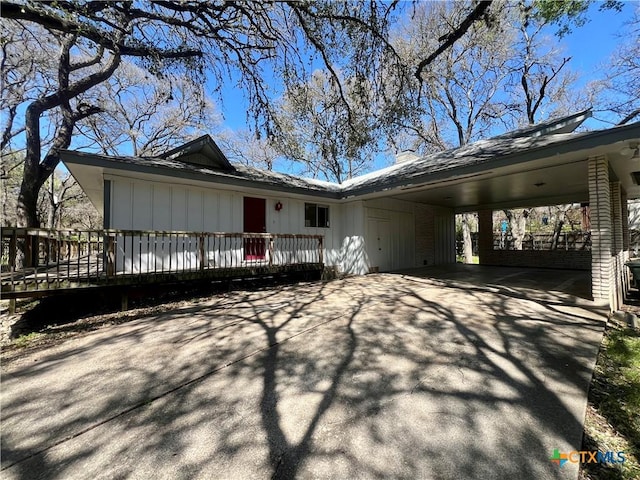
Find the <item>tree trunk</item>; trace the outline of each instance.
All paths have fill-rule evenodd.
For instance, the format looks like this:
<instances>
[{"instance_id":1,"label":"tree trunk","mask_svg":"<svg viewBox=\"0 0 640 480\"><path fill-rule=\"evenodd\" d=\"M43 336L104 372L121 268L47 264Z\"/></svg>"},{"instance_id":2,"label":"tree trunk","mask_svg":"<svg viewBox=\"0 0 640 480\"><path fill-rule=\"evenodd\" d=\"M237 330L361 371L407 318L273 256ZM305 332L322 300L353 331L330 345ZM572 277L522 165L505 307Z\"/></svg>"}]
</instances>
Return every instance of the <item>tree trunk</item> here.
<instances>
[{"instance_id":1,"label":"tree trunk","mask_svg":"<svg viewBox=\"0 0 640 480\"><path fill-rule=\"evenodd\" d=\"M49 189L47 197L48 198L47 213L47 223L46 228L51 229L55 228L56 203L54 179L54 174L49 179Z\"/></svg>"},{"instance_id":2,"label":"tree trunk","mask_svg":"<svg viewBox=\"0 0 640 480\"><path fill-rule=\"evenodd\" d=\"M512 238L513 238L513 250L523 250L523 242L526 231L526 221L529 214L529 210L503 210L508 219Z\"/></svg>"},{"instance_id":3,"label":"tree trunk","mask_svg":"<svg viewBox=\"0 0 640 480\"><path fill-rule=\"evenodd\" d=\"M46 181L53 173L60 160L58 155L59 151L69 147L76 122L99 111L92 107L74 113L69 101L109 78L120 64L120 52L114 52L104 68L81 78L71 85L70 76L73 69L70 60L70 51L78 37L74 35L67 35L64 39L58 67L58 89L53 93L35 100L26 108L25 119L26 150L23 177L17 207L17 223L19 227L40 227L37 211L37 201L40 190ZM40 118L44 113L59 107L61 114L61 123L57 126L52 145L45 157L41 160ZM95 57L99 60L104 56L102 51Z\"/></svg>"},{"instance_id":4,"label":"tree trunk","mask_svg":"<svg viewBox=\"0 0 640 480\"><path fill-rule=\"evenodd\" d=\"M558 245L559 237L561 233L566 217L566 212L560 210L557 214L557 220L555 225L553 234L552 239L551 250L556 250Z\"/></svg>"},{"instance_id":5,"label":"tree trunk","mask_svg":"<svg viewBox=\"0 0 640 480\"><path fill-rule=\"evenodd\" d=\"M33 178L33 176L24 174L20 189L17 202L17 215L16 222L18 227L27 227L40 228L40 221L37 214L37 205L38 195L41 185L37 178Z\"/></svg>"},{"instance_id":6,"label":"tree trunk","mask_svg":"<svg viewBox=\"0 0 640 480\"><path fill-rule=\"evenodd\" d=\"M559 237L561 233L562 228L564 224L564 220L560 220L556 225L554 229L553 237L552 238L551 250L556 250L558 246Z\"/></svg>"},{"instance_id":7,"label":"tree trunk","mask_svg":"<svg viewBox=\"0 0 640 480\"><path fill-rule=\"evenodd\" d=\"M468 264L473 263L473 250L470 225L469 226L471 214L466 213L462 215L462 218L463 248L464 262Z\"/></svg>"}]
</instances>

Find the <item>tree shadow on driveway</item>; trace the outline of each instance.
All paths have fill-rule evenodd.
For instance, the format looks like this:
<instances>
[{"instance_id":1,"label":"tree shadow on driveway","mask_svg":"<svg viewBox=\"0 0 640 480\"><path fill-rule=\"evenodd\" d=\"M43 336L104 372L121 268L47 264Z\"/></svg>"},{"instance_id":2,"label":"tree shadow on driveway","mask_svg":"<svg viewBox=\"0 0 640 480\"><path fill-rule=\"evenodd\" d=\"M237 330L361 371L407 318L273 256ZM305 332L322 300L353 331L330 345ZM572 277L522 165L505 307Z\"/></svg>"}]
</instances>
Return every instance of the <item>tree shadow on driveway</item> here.
<instances>
[{"instance_id":1,"label":"tree shadow on driveway","mask_svg":"<svg viewBox=\"0 0 640 480\"><path fill-rule=\"evenodd\" d=\"M391 275L372 276L288 287L259 292L238 292L159 316L96 332L8 369L3 376L2 409L3 432L2 471L6 478L155 477L174 478L572 478L572 465L559 468L548 460L554 449L579 450L587 387L604 320L583 307L564 312L560 301L551 304L472 285L463 290L439 283Z\"/></svg>"}]
</instances>

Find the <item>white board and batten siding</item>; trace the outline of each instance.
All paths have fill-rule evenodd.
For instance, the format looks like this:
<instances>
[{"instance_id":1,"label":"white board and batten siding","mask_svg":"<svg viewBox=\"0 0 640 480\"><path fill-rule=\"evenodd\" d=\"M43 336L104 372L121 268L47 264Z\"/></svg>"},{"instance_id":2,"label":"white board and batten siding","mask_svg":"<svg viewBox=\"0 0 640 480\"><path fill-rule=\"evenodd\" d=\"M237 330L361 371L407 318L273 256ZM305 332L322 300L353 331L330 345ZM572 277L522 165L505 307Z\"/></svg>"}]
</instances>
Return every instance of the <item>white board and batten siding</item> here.
<instances>
[{"instance_id":1,"label":"white board and batten siding","mask_svg":"<svg viewBox=\"0 0 640 480\"><path fill-rule=\"evenodd\" d=\"M365 274L369 272L370 264L370 260L366 250L365 233L365 209L363 201L353 201L342 205L340 222L341 230L341 244L339 268L341 272L359 275Z\"/></svg>"},{"instance_id":2,"label":"white board and batten siding","mask_svg":"<svg viewBox=\"0 0 640 480\"><path fill-rule=\"evenodd\" d=\"M324 235L324 261L326 265L339 267L341 259L341 245L340 228L334 224L340 224L340 205L312 199L307 202L330 206L329 228L305 227L304 212L305 200L291 198L281 195L263 195L238 191L198 187L189 185L180 185L112 176L108 178L111 188L110 227L115 229L134 230L238 233L243 231L243 197L265 198L266 204L266 225L268 233ZM121 261L117 269L135 273L139 270L147 271L163 261L168 262L169 256L177 262L176 267L195 268L197 245L196 238L186 237L185 241L170 247L168 239L162 244L168 248L173 248L173 252L166 250L164 259L154 258L145 245L137 248L136 258L127 260L127 255L120 255ZM243 246L239 243L231 248L227 248L228 263L241 264ZM225 259L213 258L214 252L208 252L210 262L220 264ZM279 201L283 207L278 211L274 207ZM215 251L218 246L211 246Z\"/></svg>"},{"instance_id":3,"label":"white board and batten siding","mask_svg":"<svg viewBox=\"0 0 640 480\"><path fill-rule=\"evenodd\" d=\"M378 271L387 271L411 268L415 266L415 219L413 203L394 200L387 200L383 201L371 201L365 202L366 208L367 221L365 238L372 269Z\"/></svg>"},{"instance_id":4,"label":"white board and batten siding","mask_svg":"<svg viewBox=\"0 0 640 480\"><path fill-rule=\"evenodd\" d=\"M453 210L449 209L395 199L378 199L365 202L366 212L366 231L367 251L372 269L381 271L398 270L430 265L455 263L455 216Z\"/></svg>"},{"instance_id":5,"label":"white board and batten siding","mask_svg":"<svg viewBox=\"0 0 640 480\"><path fill-rule=\"evenodd\" d=\"M243 227L242 218L242 196L236 192L200 189L182 185L172 185L163 183L132 180L124 178L111 178L111 211L110 226L117 229L136 230L211 232L241 232Z\"/></svg>"},{"instance_id":6,"label":"white board and batten siding","mask_svg":"<svg viewBox=\"0 0 640 480\"><path fill-rule=\"evenodd\" d=\"M425 266L455 263L455 212L451 209L421 204L415 204L415 232L416 266Z\"/></svg>"},{"instance_id":7,"label":"white board and batten siding","mask_svg":"<svg viewBox=\"0 0 640 480\"><path fill-rule=\"evenodd\" d=\"M439 212L434 215L434 264L436 265L456 263L455 252L455 217L452 213L450 214Z\"/></svg>"},{"instance_id":8,"label":"white board and batten siding","mask_svg":"<svg viewBox=\"0 0 640 480\"><path fill-rule=\"evenodd\" d=\"M324 263L345 273L356 274L403 269L427 265L455 262L455 236L453 211L392 199L345 202L341 204L318 198L294 198L272 192L259 193L161 182L109 176L111 191L110 227L115 229L134 230L238 233L243 231L243 197L265 198L266 204L266 225L268 233L324 235ZM122 260L117 268L133 272L156 268L175 259L175 267L196 268L197 243L195 238L186 237L178 246L163 238L157 239L154 253L142 242L136 258ZM305 227L305 202L329 207L329 227ZM214 252L219 246L211 246L212 252L208 252L208 261L218 265L227 261L241 262L242 256L242 244L226 246L225 258ZM274 209L277 202L283 204L280 210Z\"/></svg>"},{"instance_id":9,"label":"white board and batten siding","mask_svg":"<svg viewBox=\"0 0 640 480\"><path fill-rule=\"evenodd\" d=\"M453 210L417 203L388 198L350 202L342 205L342 271L357 274L363 274L373 271L390 271L455 262L455 218Z\"/></svg>"}]
</instances>

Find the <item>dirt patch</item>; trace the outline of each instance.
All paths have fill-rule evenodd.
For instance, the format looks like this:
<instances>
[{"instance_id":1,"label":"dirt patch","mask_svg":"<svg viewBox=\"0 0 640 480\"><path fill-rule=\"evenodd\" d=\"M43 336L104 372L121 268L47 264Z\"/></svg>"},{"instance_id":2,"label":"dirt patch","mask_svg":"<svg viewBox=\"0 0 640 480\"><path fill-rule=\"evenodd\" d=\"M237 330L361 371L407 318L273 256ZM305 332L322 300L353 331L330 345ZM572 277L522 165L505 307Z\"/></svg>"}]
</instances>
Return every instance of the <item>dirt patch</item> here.
<instances>
[{"instance_id":1,"label":"dirt patch","mask_svg":"<svg viewBox=\"0 0 640 480\"><path fill-rule=\"evenodd\" d=\"M36 331L29 332L11 339L7 339L3 342L0 358L3 367L7 366L19 359L28 355L54 347L72 338L78 337L99 329L128 322L151 315L155 315L188 305L193 305L194 299L166 303L154 306L137 308L122 312L112 312L95 315L91 315L61 324L54 324L43 326Z\"/></svg>"}]
</instances>

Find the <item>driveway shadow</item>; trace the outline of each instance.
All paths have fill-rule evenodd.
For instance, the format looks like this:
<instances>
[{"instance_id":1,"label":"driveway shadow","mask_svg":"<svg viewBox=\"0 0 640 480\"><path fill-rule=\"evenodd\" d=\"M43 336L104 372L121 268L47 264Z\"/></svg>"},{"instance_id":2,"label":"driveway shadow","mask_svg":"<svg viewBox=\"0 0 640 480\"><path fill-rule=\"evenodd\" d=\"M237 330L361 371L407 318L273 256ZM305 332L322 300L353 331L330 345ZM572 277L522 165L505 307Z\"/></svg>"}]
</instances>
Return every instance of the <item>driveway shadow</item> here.
<instances>
[{"instance_id":1,"label":"driveway shadow","mask_svg":"<svg viewBox=\"0 0 640 480\"><path fill-rule=\"evenodd\" d=\"M395 275L373 275L324 283L311 283L259 292L237 292L200 302L154 318L142 318L102 330L20 363L3 374L2 411L2 474L8 478L144 477L195 478L575 478L578 470L569 464L561 469L548 460L554 449L579 450L587 389L604 322L598 314L564 301L561 295L549 302L519 296L517 291L442 281Z\"/></svg>"}]
</instances>

